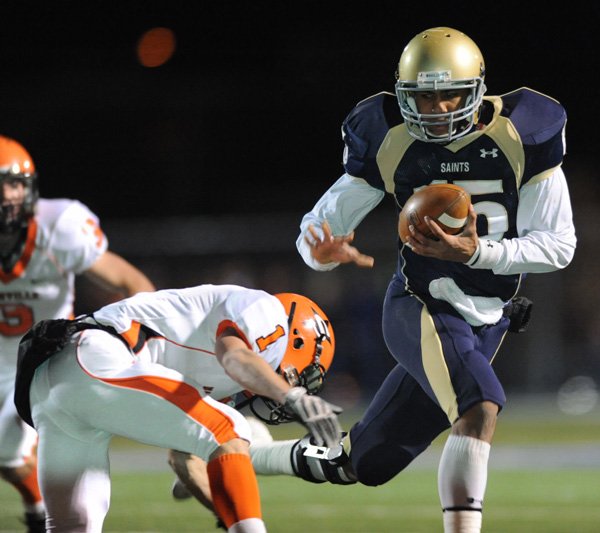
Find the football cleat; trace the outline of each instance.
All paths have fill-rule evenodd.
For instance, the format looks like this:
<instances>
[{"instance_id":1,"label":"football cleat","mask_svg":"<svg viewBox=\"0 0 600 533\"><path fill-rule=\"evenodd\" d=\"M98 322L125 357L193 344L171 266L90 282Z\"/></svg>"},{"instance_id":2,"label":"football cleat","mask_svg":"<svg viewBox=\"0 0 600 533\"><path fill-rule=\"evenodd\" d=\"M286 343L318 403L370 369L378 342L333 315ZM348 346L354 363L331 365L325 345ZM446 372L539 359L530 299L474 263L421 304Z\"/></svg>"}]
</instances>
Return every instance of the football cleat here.
<instances>
[{"instance_id":1,"label":"football cleat","mask_svg":"<svg viewBox=\"0 0 600 533\"><path fill-rule=\"evenodd\" d=\"M27 526L27 533L46 533L45 519L45 515L42 513L33 513L25 512L23 523Z\"/></svg>"},{"instance_id":2,"label":"football cleat","mask_svg":"<svg viewBox=\"0 0 600 533\"><path fill-rule=\"evenodd\" d=\"M191 493L179 478L176 478L173 483L171 488L171 492L172 496L175 500L184 500L188 499L192 497Z\"/></svg>"}]
</instances>

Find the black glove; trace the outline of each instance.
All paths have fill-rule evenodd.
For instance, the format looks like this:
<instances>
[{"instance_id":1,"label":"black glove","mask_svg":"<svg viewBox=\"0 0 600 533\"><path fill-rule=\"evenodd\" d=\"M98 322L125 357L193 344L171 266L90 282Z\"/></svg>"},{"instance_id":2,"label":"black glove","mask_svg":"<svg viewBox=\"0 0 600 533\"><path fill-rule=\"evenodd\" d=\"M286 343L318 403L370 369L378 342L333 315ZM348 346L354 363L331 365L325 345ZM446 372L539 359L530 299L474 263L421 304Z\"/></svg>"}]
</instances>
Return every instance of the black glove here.
<instances>
[{"instance_id":1,"label":"black glove","mask_svg":"<svg viewBox=\"0 0 600 533\"><path fill-rule=\"evenodd\" d=\"M331 448L338 445L342 437L342 431L336 414L343 412L341 408L329 403L317 396L308 394L305 388L301 387L293 387L288 392L285 397L284 405L286 409L298 417L303 424L307 427L314 439L317 446L325 446Z\"/></svg>"},{"instance_id":2,"label":"black glove","mask_svg":"<svg viewBox=\"0 0 600 533\"><path fill-rule=\"evenodd\" d=\"M512 299L505 307L503 312L504 316L508 317L510 322L508 331L516 333L523 333L527 328L531 319L531 315L533 304L533 302L524 296L520 296Z\"/></svg>"}]
</instances>

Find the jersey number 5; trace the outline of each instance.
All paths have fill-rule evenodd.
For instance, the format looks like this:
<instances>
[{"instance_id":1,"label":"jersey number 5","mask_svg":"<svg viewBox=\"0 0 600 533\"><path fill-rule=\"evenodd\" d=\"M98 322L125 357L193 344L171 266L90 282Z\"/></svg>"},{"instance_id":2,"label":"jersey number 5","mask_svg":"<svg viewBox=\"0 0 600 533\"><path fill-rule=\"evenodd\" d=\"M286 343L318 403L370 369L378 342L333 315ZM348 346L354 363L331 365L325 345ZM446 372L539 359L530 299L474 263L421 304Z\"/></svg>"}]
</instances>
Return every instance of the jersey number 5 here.
<instances>
[{"instance_id":1,"label":"jersey number 5","mask_svg":"<svg viewBox=\"0 0 600 533\"><path fill-rule=\"evenodd\" d=\"M24 334L30 329L34 322L33 317L33 310L28 306L21 304L2 304L0 307L0 334L4 336L20 336Z\"/></svg>"},{"instance_id":2,"label":"jersey number 5","mask_svg":"<svg viewBox=\"0 0 600 533\"><path fill-rule=\"evenodd\" d=\"M503 183L501 179L496 180L454 180L451 182L465 189L471 196L472 203L477 215L485 217L487 224L487 235L479 235L495 241L499 241L503 238L505 233L509 228L509 217L505 206L498 202L486 201L477 201L477 195L500 193L504 193ZM445 180L433 180L432 183L449 183Z\"/></svg>"}]
</instances>

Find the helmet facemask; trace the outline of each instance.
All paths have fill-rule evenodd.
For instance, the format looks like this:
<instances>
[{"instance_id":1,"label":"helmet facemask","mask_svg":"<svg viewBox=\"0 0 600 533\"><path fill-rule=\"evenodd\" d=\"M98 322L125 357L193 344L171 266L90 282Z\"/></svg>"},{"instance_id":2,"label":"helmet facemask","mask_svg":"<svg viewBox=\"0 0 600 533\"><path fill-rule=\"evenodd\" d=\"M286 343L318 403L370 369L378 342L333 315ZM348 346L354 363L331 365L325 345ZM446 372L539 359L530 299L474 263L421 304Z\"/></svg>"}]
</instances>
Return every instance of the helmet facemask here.
<instances>
[{"instance_id":1,"label":"helmet facemask","mask_svg":"<svg viewBox=\"0 0 600 533\"><path fill-rule=\"evenodd\" d=\"M410 135L419 140L436 143L447 143L462 137L470 132L478 120L479 110L486 89L482 78L463 80L455 80L448 82L429 81L425 83L419 82L408 82L399 80L395 85L396 94L399 102L401 113ZM454 111L443 113L419 113L415 98L415 93L420 92L445 91L455 91L464 89L469 92L460 108ZM447 126L448 132L442 135L437 135L430 130L431 125L440 126ZM445 73L419 73L428 75L435 74L443 78Z\"/></svg>"},{"instance_id":2,"label":"helmet facemask","mask_svg":"<svg viewBox=\"0 0 600 533\"><path fill-rule=\"evenodd\" d=\"M36 202L38 198L37 175L35 172L31 174L4 172L0 172L0 233L14 233L27 226L30 219L34 214ZM10 191L22 185L23 193L17 200ZM8 193L10 197L5 197Z\"/></svg>"},{"instance_id":3,"label":"helmet facemask","mask_svg":"<svg viewBox=\"0 0 600 533\"><path fill-rule=\"evenodd\" d=\"M296 416L288 411L284 405L269 398L261 396L253 396L249 401L249 408L255 416L270 425L277 425L297 420ZM317 394L322 388L324 382L326 370L321 365L315 364L311 364L303 370L300 375L294 367L289 367L282 371L282 375L292 387L299 386L303 387L307 390L308 394Z\"/></svg>"}]
</instances>

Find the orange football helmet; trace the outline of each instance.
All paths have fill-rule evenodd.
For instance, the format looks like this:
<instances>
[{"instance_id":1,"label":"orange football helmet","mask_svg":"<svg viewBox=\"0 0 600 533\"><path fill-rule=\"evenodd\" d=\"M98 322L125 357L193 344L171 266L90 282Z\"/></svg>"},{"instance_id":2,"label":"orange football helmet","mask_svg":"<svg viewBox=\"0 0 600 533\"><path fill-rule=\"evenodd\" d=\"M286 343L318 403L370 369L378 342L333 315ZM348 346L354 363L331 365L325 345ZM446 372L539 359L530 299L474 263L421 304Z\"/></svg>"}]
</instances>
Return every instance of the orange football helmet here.
<instances>
[{"instance_id":1,"label":"orange football helmet","mask_svg":"<svg viewBox=\"0 0 600 533\"><path fill-rule=\"evenodd\" d=\"M321 390L324 381L325 375L333 360L335 347L335 340L333 330L325 313L311 300L301 295L290 293L281 293L275 295L282 303L288 316L289 336L287 349L280 366L280 372L292 386L302 386L306 388L309 394L315 394Z\"/></svg>"},{"instance_id":2,"label":"orange football helmet","mask_svg":"<svg viewBox=\"0 0 600 533\"><path fill-rule=\"evenodd\" d=\"M323 388L325 376L333 360L335 348L335 340L333 330L329 320L321 308L308 298L294 293L281 293L275 295L283 305L288 318L289 331L287 348L278 371L287 381L292 386L303 386L309 394L316 394ZM283 405L264 397L253 397L249 402L252 412L259 418L269 424L274 425L295 420L292 414L287 412ZM259 398L268 408L267 414L253 401Z\"/></svg>"},{"instance_id":3,"label":"orange football helmet","mask_svg":"<svg viewBox=\"0 0 600 533\"><path fill-rule=\"evenodd\" d=\"M37 175L34 162L25 148L18 142L8 137L0 135L0 232L13 232L26 225L29 219L33 215L38 196ZM24 187L24 196L22 202L15 202L5 199L5 187L13 186L17 183L22 183Z\"/></svg>"}]
</instances>

